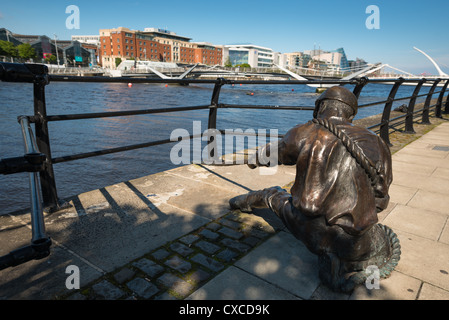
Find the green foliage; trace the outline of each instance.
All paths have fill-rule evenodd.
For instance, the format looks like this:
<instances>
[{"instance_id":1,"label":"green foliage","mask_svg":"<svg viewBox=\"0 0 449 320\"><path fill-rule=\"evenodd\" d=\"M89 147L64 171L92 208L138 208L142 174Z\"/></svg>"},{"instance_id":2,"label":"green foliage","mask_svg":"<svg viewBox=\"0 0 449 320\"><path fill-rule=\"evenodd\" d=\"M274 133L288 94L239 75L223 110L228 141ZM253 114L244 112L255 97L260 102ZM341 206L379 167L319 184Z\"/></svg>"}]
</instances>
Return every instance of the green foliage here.
<instances>
[{"instance_id":1,"label":"green foliage","mask_svg":"<svg viewBox=\"0 0 449 320\"><path fill-rule=\"evenodd\" d=\"M36 58L36 54L35 49L31 47L31 45L27 43L16 46L11 42L5 41L1 41L0 39L0 55L9 57L20 58L26 60L30 59L34 59ZM53 59L56 60L56 57Z\"/></svg>"},{"instance_id":2,"label":"green foliage","mask_svg":"<svg viewBox=\"0 0 449 320\"><path fill-rule=\"evenodd\" d=\"M55 64L57 61L57 57L54 55L51 54L49 55L44 59L45 61L46 62L51 64Z\"/></svg>"},{"instance_id":3,"label":"green foliage","mask_svg":"<svg viewBox=\"0 0 449 320\"><path fill-rule=\"evenodd\" d=\"M36 53L34 48L32 48L30 44L26 43L22 44L21 44L16 47L20 58L28 60L29 59L35 59L36 57Z\"/></svg>"},{"instance_id":4,"label":"green foliage","mask_svg":"<svg viewBox=\"0 0 449 320\"><path fill-rule=\"evenodd\" d=\"M251 68L251 66L247 63L240 64L236 65L233 66L231 62L229 57L228 57L225 62L225 67L234 67L247 68Z\"/></svg>"},{"instance_id":5,"label":"green foliage","mask_svg":"<svg viewBox=\"0 0 449 320\"><path fill-rule=\"evenodd\" d=\"M116 66L117 68L118 64L119 66L122 61L122 59L120 58L115 58L115 63Z\"/></svg>"},{"instance_id":6,"label":"green foliage","mask_svg":"<svg viewBox=\"0 0 449 320\"><path fill-rule=\"evenodd\" d=\"M0 55L2 55L10 57L18 57L18 53L17 49L12 42L4 41L0 40Z\"/></svg>"},{"instance_id":7,"label":"green foliage","mask_svg":"<svg viewBox=\"0 0 449 320\"><path fill-rule=\"evenodd\" d=\"M251 67L248 63L244 63L242 64L236 65L236 67L247 68L251 68Z\"/></svg>"}]
</instances>

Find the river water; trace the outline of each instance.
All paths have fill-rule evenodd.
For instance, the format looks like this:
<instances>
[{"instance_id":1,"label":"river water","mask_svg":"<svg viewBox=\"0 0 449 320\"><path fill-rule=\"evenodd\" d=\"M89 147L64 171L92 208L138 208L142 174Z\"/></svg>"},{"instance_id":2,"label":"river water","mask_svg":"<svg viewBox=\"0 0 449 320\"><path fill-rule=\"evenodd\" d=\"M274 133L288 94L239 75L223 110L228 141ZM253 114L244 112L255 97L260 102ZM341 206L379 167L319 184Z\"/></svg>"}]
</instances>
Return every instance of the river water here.
<instances>
[{"instance_id":1,"label":"river water","mask_svg":"<svg viewBox=\"0 0 449 320\"><path fill-rule=\"evenodd\" d=\"M95 119L49 122L49 133L53 158L103 149L160 140L169 139L172 131L181 128L193 135L194 121L196 126L201 125L201 131L206 130L209 110L205 110ZM90 83L52 82L46 88L47 115L73 114L111 111L206 105L210 103L213 85L206 84L183 86L156 84L135 84L130 88L127 84L117 83ZM169 144L56 164L54 166L58 196L64 198L113 184L170 169L175 167L170 158L170 151L176 143ZM24 155L24 146L20 126L17 121L17 115L33 115L33 88L31 84L0 82L0 158L16 157ZM227 85L222 88L219 103L294 106L313 106L318 95L313 88L301 85ZM306 122L312 118L312 111L227 109L218 109L217 128L221 129L262 130L275 129L282 134L295 125ZM10 175L0 175L0 215L29 207L29 195L28 172ZM363 90L358 104L384 100L388 95L392 85L368 84ZM356 119L382 113L383 105L360 109ZM411 96L414 86L401 86L396 97ZM393 108L409 101L395 102ZM428 92L428 87L422 89L421 93ZM352 90L353 86L346 86Z\"/></svg>"}]
</instances>

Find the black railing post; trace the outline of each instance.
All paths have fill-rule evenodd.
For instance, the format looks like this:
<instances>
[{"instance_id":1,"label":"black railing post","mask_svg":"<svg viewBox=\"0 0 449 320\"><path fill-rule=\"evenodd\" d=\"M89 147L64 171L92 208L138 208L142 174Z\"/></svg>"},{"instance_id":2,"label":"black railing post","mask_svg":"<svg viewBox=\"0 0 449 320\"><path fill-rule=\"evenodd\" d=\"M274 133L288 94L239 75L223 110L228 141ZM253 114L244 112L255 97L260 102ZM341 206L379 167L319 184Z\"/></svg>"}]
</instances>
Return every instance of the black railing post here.
<instances>
[{"instance_id":1,"label":"black railing post","mask_svg":"<svg viewBox=\"0 0 449 320\"><path fill-rule=\"evenodd\" d=\"M441 79L436 79L433 84L428 94L423 108L422 119L422 124L430 124L429 115L429 108L432 98L434 91Z\"/></svg>"},{"instance_id":2,"label":"black railing post","mask_svg":"<svg viewBox=\"0 0 449 320\"><path fill-rule=\"evenodd\" d=\"M435 112L436 117L441 118L442 118L442 103L445 92L449 83L449 79L448 81L447 79L440 93L437 103L436 107Z\"/></svg>"},{"instance_id":3,"label":"black railing post","mask_svg":"<svg viewBox=\"0 0 449 320\"><path fill-rule=\"evenodd\" d=\"M37 75L34 84L34 117L36 142L40 152L46 155L46 159L43 171L40 172L40 177L43 202L46 211L53 211L59 209L59 204L52 161L47 118L45 95L45 86L49 83L48 78L48 73L44 73L40 75Z\"/></svg>"},{"instance_id":4,"label":"black railing post","mask_svg":"<svg viewBox=\"0 0 449 320\"><path fill-rule=\"evenodd\" d=\"M208 121L208 128L209 133L214 132L209 136L208 147L208 155L211 159L215 159L216 155L215 149L217 148L216 134L217 114L218 105L219 97L222 87L225 83L227 81L223 78L218 78L215 84L212 95Z\"/></svg>"},{"instance_id":5,"label":"black railing post","mask_svg":"<svg viewBox=\"0 0 449 320\"><path fill-rule=\"evenodd\" d=\"M390 143L389 134L389 121L391 110L394 100L396 94L400 86L404 81L405 80L401 77L397 80L396 80L389 94L389 96L385 105L384 110L382 116L380 128L380 135L383 140L390 146L393 145Z\"/></svg>"},{"instance_id":6,"label":"black railing post","mask_svg":"<svg viewBox=\"0 0 449 320\"><path fill-rule=\"evenodd\" d=\"M423 85L427 80L423 78L417 83L417 84L414 90L412 97L409 102L409 104L407 108L407 113L405 121L405 129L404 133L415 133L413 126L414 110L415 104L420 91Z\"/></svg>"},{"instance_id":7,"label":"black railing post","mask_svg":"<svg viewBox=\"0 0 449 320\"><path fill-rule=\"evenodd\" d=\"M445 114L449 114L449 93L447 97L446 96L445 109L443 113Z\"/></svg>"},{"instance_id":8,"label":"black railing post","mask_svg":"<svg viewBox=\"0 0 449 320\"><path fill-rule=\"evenodd\" d=\"M368 82L368 78L366 77L361 77L357 82L357 84L353 90L353 93L357 98L358 99L362 90L364 87Z\"/></svg>"}]
</instances>

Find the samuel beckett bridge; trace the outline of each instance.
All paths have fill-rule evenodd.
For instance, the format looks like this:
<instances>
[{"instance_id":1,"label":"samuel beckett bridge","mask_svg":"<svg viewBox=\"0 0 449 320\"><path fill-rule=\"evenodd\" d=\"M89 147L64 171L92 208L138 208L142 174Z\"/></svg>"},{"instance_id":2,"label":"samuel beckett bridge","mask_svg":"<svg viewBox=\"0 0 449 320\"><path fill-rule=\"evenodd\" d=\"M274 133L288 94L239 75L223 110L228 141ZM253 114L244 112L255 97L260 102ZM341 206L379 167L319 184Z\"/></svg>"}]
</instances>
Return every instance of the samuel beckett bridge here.
<instances>
[{"instance_id":1,"label":"samuel beckett bridge","mask_svg":"<svg viewBox=\"0 0 449 320\"><path fill-rule=\"evenodd\" d=\"M256 68L224 67L219 65L209 66L198 64L190 64L182 65L174 63L167 63L148 61L125 60L114 70L103 68L66 68L62 67L56 68L54 66L48 69L50 74L66 75L89 76L130 77L162 79L167 80L197 79L202 80L214 80L218 78L225 78L229 80L297 80L303 81L314 80L348 80L359 79L363 77L380 80L391 80L399 78L408 79L422 79L423 77L427 79L448 79L449 75L443 72L436 62L427 53L415 47L413 48L418 51L428 58L436 68L438 75L416 75L385 63L380 63L368 64L352 68L342 69L331 68L319 69L300 67L283 67L274 63L271 67ZM311 87L323 88L331 86L323 84L310 84ZM388 85L392 82L384 82Z\"/></svg>"},{"instance_id":2,"label":"samuel beckett bridge","mask_svg":"<svg viewBox=\"0 0 449 320\"><path fill-rule=\"evenodd\" d=\"M298 80L302 81L315 80L351 80L366 77L379 80L390 80L399 78L408 79L422 79L424 75L416 75L385 63L377 63L360 66L354 68L340 69L331 68L323 69L319 69L299 67L283 67L275 63L271 67L257 68L223 67L218 65L208 66L198 64L181 66L172 64L168 67L161 64L148 61L125 61L115 70L106 70L104 75L114 77L146 77L160 79L178 80L185 79L210 79L225 78L229 80ZM443 72L436 62L427 53L415 47L413 48L426 56L436 68L438 75L426 75L425 79L448 79L449 75ZM323 88L328 86L324 84L310 84L310 86ZM384 82L388 85L392 82Z\"/></svg>"}]
</instances>

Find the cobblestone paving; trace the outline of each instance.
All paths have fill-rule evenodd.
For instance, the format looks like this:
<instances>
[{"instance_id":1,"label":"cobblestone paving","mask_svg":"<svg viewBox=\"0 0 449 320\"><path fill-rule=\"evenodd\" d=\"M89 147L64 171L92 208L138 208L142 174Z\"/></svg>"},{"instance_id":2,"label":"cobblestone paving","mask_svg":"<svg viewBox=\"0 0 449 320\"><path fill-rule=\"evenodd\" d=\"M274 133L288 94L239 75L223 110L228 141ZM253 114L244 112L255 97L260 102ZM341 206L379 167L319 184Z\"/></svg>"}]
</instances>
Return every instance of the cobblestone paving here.
<instances>
[{"instance_id":1,"label":"cobblestone paving","mask_svg":"<svg viewBox=\"0 0 449 320\"><path fill-rule=\"evenodd\" d=\"M229 213L222 217L207 224L196 230L162 246L112 272L105 275L94 282L70 295L58 297L60 299L89 300L103 299L108 300L132 300L183 299L228 267L258 245L281 229L276 230L269 224L253 215L235 211Z\"/></svg>"}]
</instances>

